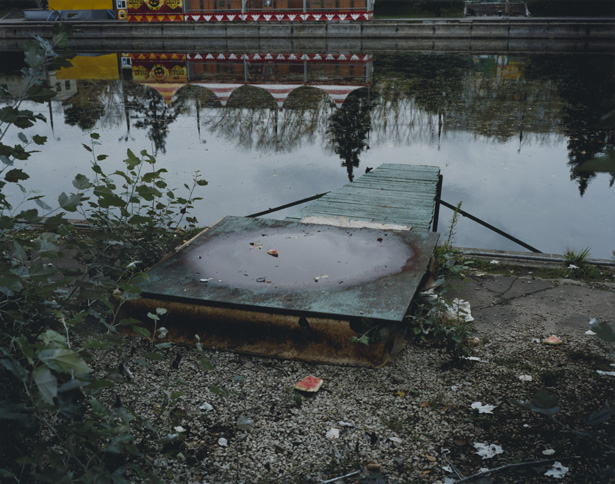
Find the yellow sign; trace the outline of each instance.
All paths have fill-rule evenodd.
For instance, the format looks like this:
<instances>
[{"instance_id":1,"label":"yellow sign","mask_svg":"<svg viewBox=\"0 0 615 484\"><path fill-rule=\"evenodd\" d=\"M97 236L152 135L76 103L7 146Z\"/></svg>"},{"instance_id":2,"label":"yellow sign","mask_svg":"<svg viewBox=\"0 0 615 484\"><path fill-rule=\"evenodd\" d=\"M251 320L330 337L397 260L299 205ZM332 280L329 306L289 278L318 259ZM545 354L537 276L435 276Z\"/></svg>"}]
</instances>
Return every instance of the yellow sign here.
<instances>
[{"instance_id":1,"label":"yellow sign","mask_svg":"<svg viewBox=\"0 0 615 484\"><path fill-rule=\"evenodd\" d=\"M143 0L128 0L128 8L132 10L136 10L140 8L143 4Z\"/></svg>"},{"instance_id":2,"label":"yellow sign","mask_svg":"<svg viewBox=\"0 0 615 484\"><path fill-rule=\"evenodd\" d=\"M60 10L114 10L114 0L48 0L48 5L49 9Z\"/></svg>"},{"instance_id":3,"label":"yellow sign","mask_svg":"<svg viewBox=\"0 0 615 484\"><path fill-rule=\"evenodd\" d=\"M152 10L159 10L164 4L164 0L144 0L144 2L149 9Z\"/></svg>"}]
</instances>

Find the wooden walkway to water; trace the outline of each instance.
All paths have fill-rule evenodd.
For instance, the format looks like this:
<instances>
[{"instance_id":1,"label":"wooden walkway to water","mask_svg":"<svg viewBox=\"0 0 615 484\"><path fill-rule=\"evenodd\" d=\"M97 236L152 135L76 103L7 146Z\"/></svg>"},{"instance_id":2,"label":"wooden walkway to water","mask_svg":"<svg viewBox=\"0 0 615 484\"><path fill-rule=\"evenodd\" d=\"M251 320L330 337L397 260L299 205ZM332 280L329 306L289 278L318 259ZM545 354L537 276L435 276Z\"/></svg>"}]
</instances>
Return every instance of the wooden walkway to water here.
<instances>
[{"instance_id":1,"label":"wooden walkway to water","mask_svg":"<svg viewBox=\"0 0 615 484\"><path fill-rule=\"evenodd\" d=\"M436 200L438 194L440 169L434 166L397 164L385 163L354 181L332 191L315 201L308 203L287 218L287 220L315 223L326 223L355 226L354 222L364 222L364 226L386 225L421 231L429 231L437 213Z\"/></svg>"}]
</instances>

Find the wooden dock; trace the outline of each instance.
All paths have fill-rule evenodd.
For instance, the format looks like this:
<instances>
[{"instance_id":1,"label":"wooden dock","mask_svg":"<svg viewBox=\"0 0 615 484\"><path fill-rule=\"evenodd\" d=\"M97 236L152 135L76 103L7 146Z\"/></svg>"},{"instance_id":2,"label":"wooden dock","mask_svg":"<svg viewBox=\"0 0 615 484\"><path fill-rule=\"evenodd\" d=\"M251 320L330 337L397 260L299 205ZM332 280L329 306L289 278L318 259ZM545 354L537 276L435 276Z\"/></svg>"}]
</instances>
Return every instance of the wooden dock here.
<instances>
[{"instance_id":1,"label":"wooden dock","mask_svg":"<svg viewBox=\"0 0 615 484\"><path fill-rule=\"evenodd\" d=\"M434 166L395 164L386 163L356 180L330 192L319 199L309 203L291 215L286 219L299 222L357 226L356 222L361 222L360 226L376 228L386 226L417 231L429 231L432 227L437 211L435 199L438 195L440 169Z\"/></svg>"},{"instance_id":2,"label":"wooden dock","mask_svg":"<svg viewBox=\"0 0 615 484\"><path fill-rule=\"evenodd\" d=\"M142 298L124 303L121 317L133 317L150 324L147 314L161 307L168 310L164 323L171 341L193 342L198 334L203 345L237 352L339 364L378 366L385 364L406 327L405 316L424 278L439 235L432 232L440 177L437 167L385 164L356 180L303 207L289 220L240 217L226 217L194 238L149 271L149 279L141 283ZM376 336L368 346L351 342L353 338L365 334Z\"/></svg>"}]
</instances>

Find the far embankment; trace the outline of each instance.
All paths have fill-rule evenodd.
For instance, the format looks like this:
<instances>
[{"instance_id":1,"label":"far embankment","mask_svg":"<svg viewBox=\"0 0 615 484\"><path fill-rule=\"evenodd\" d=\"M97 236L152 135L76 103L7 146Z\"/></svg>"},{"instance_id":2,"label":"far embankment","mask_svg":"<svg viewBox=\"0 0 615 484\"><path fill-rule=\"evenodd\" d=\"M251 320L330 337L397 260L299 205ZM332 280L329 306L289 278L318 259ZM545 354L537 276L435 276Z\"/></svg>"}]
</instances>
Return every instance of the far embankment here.
<instances>
[{"instance_id":1,"label":"far embankment","mask_svg":"<svg viewBox=\"0 0 615 484\"><path fill-rule=\"evenodd\" d=\"M475 18L471 19L411 19L379 20L352 23L336 22L275 22L163 23L150 24L113 22L73 22L75 30L71 40L75 48L108 49L119 46L151 50L154 44L166 49L206 46L227 51L249 47L264 49L281 44L291 44L293 50L326 49L371 52L398 50L494 51L599 52L612 52L615 44L615 19L562 19L552 18L526 19ZM34 35L50 36L53 22L0 21L0 47L7 49L19 48Z\"/></svg>"}]
</instances>

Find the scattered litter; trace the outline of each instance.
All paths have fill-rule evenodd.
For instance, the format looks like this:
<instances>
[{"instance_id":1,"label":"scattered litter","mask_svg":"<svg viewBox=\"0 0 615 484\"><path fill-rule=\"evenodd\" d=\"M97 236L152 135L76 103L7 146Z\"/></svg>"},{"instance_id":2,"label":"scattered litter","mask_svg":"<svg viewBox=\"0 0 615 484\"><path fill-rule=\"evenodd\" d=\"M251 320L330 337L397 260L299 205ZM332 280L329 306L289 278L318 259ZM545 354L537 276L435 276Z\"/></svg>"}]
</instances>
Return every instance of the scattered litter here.
<instances>
[{"instance_id":1,"label":"scattered litter","mask_svg":"<svg viewBox=\"0 0 615 484\"><path fill-rule=\"evenodd\" d=\"M279 255L277 250L269 250L268 249L267 254L272 256L274 257L278 257L278 255Z\"/></svg>"},{"instance_id":2,"label":"scattered litter","mask_svg":"<svg viewBox=\"0 0 615 484\"><path fill-rule=\"evenodd\" d=\"M435 462L437 459L434 457L426 453L425 455L424 453L425 458L429 461L431 462Z\"/></svg>"},{"instance_id":3,"label":"scattered litter","mask_svg":"<svg viewBox=\"0 0 615 484\"><path fill-rule=\"evenodd\" d=\"M250 242L250 250L255 249L262 249L262 245L254 242Z\"/></svg>"},{"instance_id":4,"label":"scattered litter","mask_svg":"<svg viewBox=\"0 0 615 484\"><path fill-rule=\"evenodd\" d=\"M228 445L228 440L224 438L219 438L218 443L219 446L223 447L227 447Z\"/></svg>"},{"instance_id":5,"label":"scattered litter","mask_svg":"<svg viewBox=\"0 0 615 484\"><path fill-rule=\"evenodd\" d=\"M484 459L488 459L493 457L496 455L503 453L502 447L496 444L473 443L473 444L477 451L476 453Z\"/></svg>"},{"instance_id":6,"label":"scattered litter","mask_svg":"<svg viewBox=\"0 0 615 484\"><path fill-rule=\"evenodd\" d=\"M394 437L389 437L389 439L388 440L394 443L400 444L404 441L401 438L392 436Z\"/></svg>"},{"instance_id":7,"label":"scattered litter","mask_svg":"<svg viewBox=\"0 0 615 484\"><path fill-rule=\"evenodd\" d=\"M294 388L301 391L308 392L317 392L320 388L322 386L323 380L311 375L298 382L294 384Z\"/></svg>"},{"instance_id":8,"label":"scattered litter","mask_svg":"<svg viewBox=\"0 0 615 484\"><path fill-rule=\"evenodd\" d=\"M521 375L520 377L519 375L519 380L523 381L524 382L529 382L533 380L532 376L530 375Z\"/></svg>"},{"instance_id":9,"label":"scattered litter","mask_svg":"<svg viewBox=\"0 0 615 484\"><path fill-rule=\"evenodd\" d=\"M317 282L321 279L328 279L328 275L320 275L322 276L317 276L314 278L315 282Z\"/></svg>"},{"instance_id":10,"label":"scattered litter","mask_svg":"<svg viewBox=\"0 0 615 484\"><path fill-rule=\"evenodd\" d=\"M567 472L568 472L569 468L564 466L558 461L556 461L553 465L553 467L546 472L545 471L545 476L547 476L557 478L563 478Z\"/></svg>"},{"instance_id":11,"label":"scattered litter","mask_svg":"<svg viewBox=\"0 0 615 484\"><path fill-rule=\"evenodd\" d=\"M475 321L471 314L471 308L469 302L459 298L455 298L450 304L439 296L433 288L421 293L421 296L433 301L441 300L441 304L445 307L445 316L450 319L463 321L464 322L468 322Z\"/></svg>"},{"instance_id":12,"label":"scattered litter","mask_svg":"<svg viewBox=\"0 0 615 484\"><path fill-rule=\"evenodd\" d=\"M213 410L213 406L210 404L206 402L199 407L199 409L206 411L211 411Z\"/></svg>"},{"instance_id":13,"label":"scattered litter","mask_svg":"<svg viewBox=\"0 0 615 484\"><path fill-rule=\"evenodd\" d=\"M464 356L466 357L462 357L462 359L469 360L469 361L486 362L486 361L479 358L480 357L470 356Z\"/></svg>"},{"instance_id":14,"label":"scattered litter","mask_svg":"<svg viewBox=\"0 0 615 484\"><path fill-rule=\"evenodd\" d=\"M327 438L331 440L338 439L340 435L340 430L336 428L331 428L326 434L326 438Z\"/></svg>"},{"instance_id":15,"label":"scattered litter","mask_svg":"<svg viewBox=\"0 0 615 484\"><path fill-rule=\"evenodd\" d=\"M611 376L615 376L615 371L610 371L596 370L596 373L600 375Z\"/></svg>"},{"instance_id":16,"label":"scattered litter","mask_svg":"<svg viewBox=\"0 0 615 484\"><path fill-rule=\"evenodd\" d=\"M533 338L532 337L531 342L537 343L539 343L542 341L538 338Z\"/></svg>"},{"instance_id":17,"label":"scattered litter","mask_svg":"<svg viewBox=\"0 0 615 484\"><path fill-rule=\"evenodd\" d=\"M214 279L212 278L201 278L199 281L199 282L204 283L206 283Z\"/></svg>"},{"instance_id":18,"label":"scattered litter","mask_svg":"<svg viewBox=\"0 0 615 484\"><path fill-rule=\"evenodd\" d=\"M366 467L368 471L377 471L381 469L382 467L382 465L377 463L372 462L368 462L370 463L367 463Z\"/></svg>"},{"instance_id":19,"label":"scattered litter","mask_svg":"<svg viewBox=\"0 0 615 484\"><path fill-rule=\"evenodd\" d=\"M161 327L157 329L158 337L159 339L163 339L167 337L168 332L167 328L163 327Z\"/></svg>"},{"instance_id":20,"label":"scattered litter","mask_svg":"<svg viewBox=\"0 0 615 484\"><path fill-rule=\"evenodd\" d=\"M500 261L498 260L492 260L491 259L490 264L496 265L500 264Z\"/></svg>"},{"instance_id":21,"label":"scattered litter","mask_svg":"<svg viewBox=\"0 0 615 484\"><path fill-rule=\"evenodd\" d=\"M559 345L563 343L563 341L556 336L554 335L552 335L542 341L546 344L553 345Z\"/></svg>"},{"instance_id":22,"label":"scattered litter","mask_svg":"<svg viewBox=\"0 0 615 484\"><path fill-rule=\"evenodd\" d=\"M448 315L454 318L459 319L465 322L475 321L471 314L470 302L457 298L452 301L451 308L447 308L447 315Z\"/></svg>"},{"instance_id":23,"label":"scattered litter","mask_svg":"<svg viewBox=\"0 0 615 484\"><path fill-rule=\"evenodd\" d=\"M451 388L451 390L455 391L459 388L458 387L457 385L453 385L449 388Z\"/></svg>"},{"instance_id":24,"label":"scattered litter","mask_svg":"<svg viewBox=\"0 0 615 484\"><path fill-rule=\"evenodd\" d=\"M475 402L471 404L471 408L474 409L478 410L478 413L488 413L490 414L494 412L492 412L496 407L497 406L486 404L483 405L479 400L479 402Z\"/></svg>"},{"instance_id":25,"label":"scattered litter","mask_svg":"<svg viewBox=\"0 0 615 484\"><path fill-rule=\"evenodd\" d=\"M442 466L442 468L445 472L452 473L453 471L451 467L449 466Z\"/></svg>"},{"instance_id":26,"label":"scattered litter","mask_svg":"<svg viewBox=\"0 0 615 484\"><path fill-rule=\"evenodd\" d=\"M350 428L354 427L354 424L350 423L351 422L339 421L338 424L339 425L342 427L348 427Z\"/></svg>"},{"instance_id":27,"label":"scattered litter","mask_svg":"<svg viewBox=\"0 0 615 484\"><path fill-rule=\"evenodd\" d=\"M239 430L246 431L250 430L254 425L254 421L251 418L243 416L240 416L237 420L236 425Z\"/></svg>"},{"instance_id":28,"label":"scattered litter","mask_svg":"<svg viewBox=\"0 0 615 484\"><path fill-rule=\"evenodd\" d=\"M542 450L542 454L548 456L552 455L556 452L555 451L554 449L547 449L543 451Z\"/></svg>"},{"instance_id":29,"label":"scattered litter","mask_svg":"<svg viewBox=\"0 0 615 484\"><path fill-rule=\"evenodd\" d=\"M591 330L587 330L585 333L585 335L594 336L597 334L595 332Z\"/></svg>"},{"instance_id":30,"label":"scattered litter","mask_svg":"<svg viewBox=\"0 0 615 484\"><path fill-rule=\"evenodd\" d=\"M569 270L579 269L579 267L573 264L569 264L568 267Z\"/></svg>"},{"instance_id":31,"label":"scattered litter","mask_svg":"<svg viewBox=\"0 0 615 484\"><path fill-rule=\"evenodd\" d=\"M181 426L176 426L173 428L176 432L181 433L182 433L186 431L186 429Z\"/></svg>"}]
</instances>

